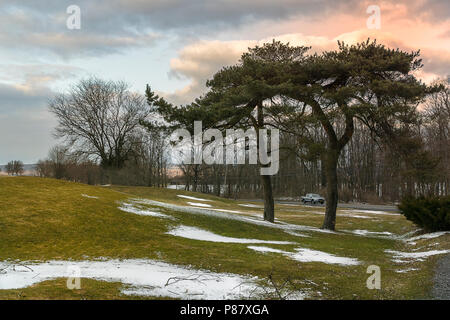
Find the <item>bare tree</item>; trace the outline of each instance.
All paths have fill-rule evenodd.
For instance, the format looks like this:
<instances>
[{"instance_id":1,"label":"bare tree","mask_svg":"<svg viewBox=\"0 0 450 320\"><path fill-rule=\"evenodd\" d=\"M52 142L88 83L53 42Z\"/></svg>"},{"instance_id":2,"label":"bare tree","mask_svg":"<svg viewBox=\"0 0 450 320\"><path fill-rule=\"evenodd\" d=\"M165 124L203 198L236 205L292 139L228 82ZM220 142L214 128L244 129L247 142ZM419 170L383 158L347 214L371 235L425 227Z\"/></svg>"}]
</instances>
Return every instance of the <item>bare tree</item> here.
<instances>
[{"instance_id":1,"label":"bare tree","mask_svg":"<svg viewBox=\"0 0 450 320\"><path fill-rule=\"evenodd\" d=\"M14 161L10 161L6 166L6 171L8 174L9 175L14 175L18 176L23 174L24 170L24 166L22 162L23 161L15 160Z\"/></svg>"},{"instance_id":2,"label":"bare tree","mask_svg":"<svg viewBox=\"0 0 450 320\"><path fill-rule=\"evenodd\" d=\"M14 168L13 161L9 161L11 162L8 162L5 168L6 169L6 173L9 175L13 175L14 173Z\"/></svg>"},{"instance_id":3,"label":"bare tree","mask_svg":"<svg viewBox=\"0 0 450 320\"><path fill-rule=\"evenodd\" d=\"M141 121L149 115L142 96L129 91L129 86L123 82L106 81L96 78L79 81L67 94L57 95L50 104L50 111L55 114L58 119L58 125L55 132L56 137L63 138L73 152L100 159L101 165L106 168L121 168L129 157L134 147L134 141L133 137Z\"/></svg>"},{"instance_id":4,"label":"bare tree","mask_svg":"<svg viewBox=\"0 0 450 320\"><path fill-rule=\"evenodd\" d=\"M52 167L53 165L50 160L39 160L36 165L36 170L39 177L53 177L53 172Z\"/></svg>"}]
</instances>

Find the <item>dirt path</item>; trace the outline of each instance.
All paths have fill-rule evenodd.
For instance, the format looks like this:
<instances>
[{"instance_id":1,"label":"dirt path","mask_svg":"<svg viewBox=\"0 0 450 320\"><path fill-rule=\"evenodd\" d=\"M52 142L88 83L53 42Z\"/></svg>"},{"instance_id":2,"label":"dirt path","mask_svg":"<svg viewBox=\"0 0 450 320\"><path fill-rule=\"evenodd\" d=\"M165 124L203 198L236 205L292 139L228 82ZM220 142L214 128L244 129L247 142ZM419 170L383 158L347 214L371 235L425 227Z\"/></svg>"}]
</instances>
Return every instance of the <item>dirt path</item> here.
<instances>
[{"instance_id":1,"label":"dirt path","mask_svg":"<svg viewBox=\"0 0 450 320\"><path fill-rule=\"evenodd\" d=\"M450 300L450 254L449 254L439 259L437 263L436 268L434 279L434 285L432 291L432 298L438 300Z\"/></svg>"}]
</instances>

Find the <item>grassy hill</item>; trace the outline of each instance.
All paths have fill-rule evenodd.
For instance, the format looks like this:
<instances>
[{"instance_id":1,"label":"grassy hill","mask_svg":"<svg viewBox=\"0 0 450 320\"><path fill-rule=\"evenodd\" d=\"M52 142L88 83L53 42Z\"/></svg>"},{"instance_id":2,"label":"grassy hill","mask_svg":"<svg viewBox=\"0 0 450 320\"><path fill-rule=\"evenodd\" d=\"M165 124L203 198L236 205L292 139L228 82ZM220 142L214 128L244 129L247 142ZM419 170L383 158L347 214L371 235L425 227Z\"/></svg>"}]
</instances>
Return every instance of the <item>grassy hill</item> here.
<instances>
[{"instance_id":1,"label":"grassy hill","mask_svg":"<svg viewBox=\"0 0 450 320\"><path fill-rule=\"evenodd\" d=\"M450 249L449 234L407 242L404 236L417 228L399 215L339 210L337 232L322 232L319 228L323 218L323 208L302 206L276 205L277 224L273 226L260 220L262 209L255 204L229 200L203 194L174 190L140 187L98 187L56 180L31 177L0 177L0 262L19 265L48 261L92 261L114 259L118 261L129 259L149 259L196 270L208 270L215 273L256 277L262 289L259 298L278 298L274 286L280 288L283 283L288 283L282 290L303 292L308 299L408 299L429 297L434 264L437 256L400 262L391 251L410 252ZM135 294L124 295L127 285L113 280L91 278L82 280L82 290L68 290L63 278L49 279L27 287L0 290L0 298L11 299L81 299L142 298ZM370 264L381 267L382 290L370 290L366 288L367 268ZM332 262L335 256L359 263L340 264ZM160 295L148 295L144 298L166 298ZM3 276L8 270L0 273L0 289ZM261 241L282 242L276 244Z\"/></svg>"}]
</instances>

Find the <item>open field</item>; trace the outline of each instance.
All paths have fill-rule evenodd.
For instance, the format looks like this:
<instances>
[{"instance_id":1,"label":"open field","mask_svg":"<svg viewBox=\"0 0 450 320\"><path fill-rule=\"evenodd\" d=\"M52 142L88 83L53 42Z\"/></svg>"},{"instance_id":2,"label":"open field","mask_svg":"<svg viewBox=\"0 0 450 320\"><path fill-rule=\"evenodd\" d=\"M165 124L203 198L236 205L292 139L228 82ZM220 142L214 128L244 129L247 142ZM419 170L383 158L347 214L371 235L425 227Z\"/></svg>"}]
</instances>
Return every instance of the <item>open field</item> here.
<instances>
[{"instance_id":1,"label":"open field","mask_svg":"<svg viewBox=\"0 0 450 320\"><path fill-rule=\"evenodd\" d=\"M175 190L140 187L99 187L55 180L30 177L0 177L0 299L98 299L177 298L199 299L218 298L369 299L430 299L434 266L441 253L450 252L450 233L421 236L416 227L402 216L388 212L366 211L339 209L336 232L326 232L319 229L323 218L323 208L308 206L276 204L276 224L262 222L262 204L229 200L203 194ZM66 286L67 275L63 269L71 265L81 268L81 290L69 290ZM366 287L367 267L375 264L381 268L381 290L370 290Z\"/></svg>"}]
</instances>

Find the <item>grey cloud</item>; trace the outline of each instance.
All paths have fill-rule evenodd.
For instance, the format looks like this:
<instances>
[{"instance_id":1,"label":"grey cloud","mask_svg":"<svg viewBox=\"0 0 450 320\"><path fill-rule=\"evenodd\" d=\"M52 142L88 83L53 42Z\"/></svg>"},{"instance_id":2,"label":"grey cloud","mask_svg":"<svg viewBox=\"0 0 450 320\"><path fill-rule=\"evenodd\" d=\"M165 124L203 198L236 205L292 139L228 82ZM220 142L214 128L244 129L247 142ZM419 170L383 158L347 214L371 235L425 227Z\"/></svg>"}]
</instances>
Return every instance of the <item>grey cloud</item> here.
<instances>
[{"instance_id":1,"label":"grey cloud","mask_svg":"<svg viewBox=\"0 0 450 320\"><path fill-rule=\"evenodd\" d=\"M338 12L352 14L358 13L365 14L365 9L372 2L366 1L348 0L344 1L326 0L311 1L307 0L171 0L101 0L97 1L85 0L23 0L19 2L7 1L0 2L0 29L9 31L0 35L0 43L5 47L50 51L64 57L99 55L123 51L125 48L151 46L162 36L174 35L181 39L210 35L223 30L232 30L242 25L259 22L264 20L274 22L305 17L315 17L323 19ZM387 2L405 4L411 18L418 17L435 21L448 20L450 7L447 0L426 0L415 3L405 0ZM73 3L81 7L81 30L70 30L66 29L67 7Z\"/></svg>"},{"instance_id":2,"label":"grey cloud","mask_svg":"<svg viewBox=\"0 0 450 320\"><path fill-rule=\"evenodd\" d=\"M443 21L450 19L450 4L448 0L428 0L426 1L420 1L416 3L412 1L405 2L413 9L410 11L418 15L423 15L432 20Z\"/></svg>"},{"instance_id":3,"label":"grey cloud","mask_svg":"<svg viewBox=\"0 0 450 320\"><path fill-rule=\"evenodd\" d=\"M358 12L364 14L368 5L374 4L373 1L347 0L342 1L328 0L280 0L276 1L270 0L154 0L100 0L96 1L84 0L75 1L71 0L22 0L16 7L31 11L37 16L45 16L47 20L66 17L65 11L68 6L74 4L80 6L84 23L91 31L95 30L105 32L124 32L128 29L142 29L149 28L165 31L169 30L190 28L207 25L214 29L216 27L231 26L258 21L263 19L276 20L297 16L324 16L341 12L353 13ZM406 5L412 17L419 16L434 20L449 20L450 6L447 0L426 0L413 2L409 0L392 0L385 3Z\"/></svg>"},{"instance_id":4,"label":"grey cloud","mask_svg":"<svg viewBox=\"0 0 450 320\"><path fill-rule=\"evenodd\" d=\"M44 107L48 101L50 93L51 94L49 90L45 91L39 90L24 91L9 85L0 84L0 111L2 116L13 114L17 114L18 111L22 111L25 109L29 110L29 112L33 112L33 109L40 108Z\"/></svg>"},{"instance_id":5,"label":"grey cloud","mask_svg":"<svg viewBox=\"0 0 450 320\"><path fill-rule=\"evenodd\" d=\"M52 95L50 89L39 90L32 88L28 90L24 90L11 85L0 84L0 162L2 164L14 159L21 160L27 163L33 163L45 156L49 147L56 143L51 134L52 130L56 123L54 118L47 110L48 97Z\"/></svg>"},{"instance_id":6,"label":"grey cloud","mask_svg":"<svg viewBox=\"0 0 450 320\"><path fill-rule=\"evenodd\" d=\"M14 65L0 65L0 101L0 110L1 114L14 114L18 111L26 109L31 110L38 108L44 108L55 93L50 87L60 81L64 81L75 77L83 73L83 69L65 65L50 65L46 64L32 65Z\"/></svg>"},{"instance_id":7,"label":"grey cloud","mask_svg":"<svg viewBox=\"0 0 450 320\"><path fill-rule=\"evenodd\" d=\"M50 114L45 110L40 109L22 114L8 115L0 115L0 164L4 164L11 160L21 160L25 163L34 163L39 159L45 157L50 146L56 143L55 139L52 137L50 128L54 127L56 123Z\"/></svg>"}]
</instances>

